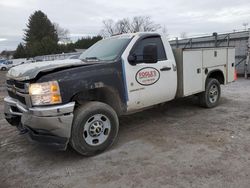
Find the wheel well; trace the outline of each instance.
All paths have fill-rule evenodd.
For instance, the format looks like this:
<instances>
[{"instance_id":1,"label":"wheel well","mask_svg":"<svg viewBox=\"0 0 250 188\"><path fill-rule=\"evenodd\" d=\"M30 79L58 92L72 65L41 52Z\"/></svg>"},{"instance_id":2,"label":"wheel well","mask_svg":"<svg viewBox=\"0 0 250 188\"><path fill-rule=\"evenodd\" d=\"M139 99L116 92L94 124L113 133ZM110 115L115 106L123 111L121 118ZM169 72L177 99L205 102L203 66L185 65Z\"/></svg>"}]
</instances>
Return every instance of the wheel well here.
<instances>
[{"instance_id":1,"label":"wheel well","mask_svg":"<svg viewBox=\"0 0 250 188\"><path fill-rule=\"evenodd\" d=\"M72 101L76 101L78 105L79 104L83 104L87 102L88 101L97 101L105 103L112 107L116 112L118 115L122 113L123 109L122 107L122 103L119 96L118 92L111 88L105 87L101 88L92 89L87 91L83 91L76 94L72 99Z\"/></svg>"},{"instance_id":2,"label":"wheel well","mask_svg":"<svg viewBox=\"0 0 250 188\"><path fill-rule=\"evenodd\" d=\"M218 70L217 70L215 71L214 71L208 74L210 75L207 76L207 80L209 78L213 78L218 80L220 84L225 84L225 79L223 74L222 71Z\"/></svg>"}]
</instances>

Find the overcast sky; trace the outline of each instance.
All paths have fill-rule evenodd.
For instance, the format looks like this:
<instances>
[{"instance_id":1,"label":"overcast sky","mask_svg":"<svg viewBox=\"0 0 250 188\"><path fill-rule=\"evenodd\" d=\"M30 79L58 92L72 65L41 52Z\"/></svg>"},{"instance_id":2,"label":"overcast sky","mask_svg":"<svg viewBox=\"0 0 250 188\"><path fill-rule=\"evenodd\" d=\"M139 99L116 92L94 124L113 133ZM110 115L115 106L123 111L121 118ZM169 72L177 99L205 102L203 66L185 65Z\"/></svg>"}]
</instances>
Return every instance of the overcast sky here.
<instances>
[{"instance_id":1,"label":"overcast sky","mask_svg":"<svg viewBox=\"0 0 250 188\"><path fill-rule=\"evenodd\" d=\"M52 22L56 22L62 27L69 29L72 37L77 37L89 35L95 35L99 33L102 27L102 20L107 19L114 19L129 18L142 15L151 16L153 21L162 25L168 29L168 33L172 36L179 36L181 32L185 32L190 36L198 34L211 33L215 31L220 32L243 29L242 23L246 22L250 24L250 0L175 0L171 1L161 0L117 0L113 1L109 0L26 0L0 0L0 51L7 49L11 50L15 49L18 43L22 41L23 31L26 27L28 17L36 10L42 10Z\"/></svg>"}]
</instances>

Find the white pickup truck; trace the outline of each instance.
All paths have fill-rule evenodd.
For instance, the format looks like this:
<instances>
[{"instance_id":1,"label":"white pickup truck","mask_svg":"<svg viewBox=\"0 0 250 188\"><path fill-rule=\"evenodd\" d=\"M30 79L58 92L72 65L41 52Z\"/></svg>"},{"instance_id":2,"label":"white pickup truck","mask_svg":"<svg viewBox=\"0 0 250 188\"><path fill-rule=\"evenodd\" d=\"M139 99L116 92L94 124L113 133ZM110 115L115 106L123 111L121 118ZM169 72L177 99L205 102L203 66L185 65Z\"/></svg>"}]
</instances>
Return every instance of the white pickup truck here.
<instances>
[{"instance_id":1,"label":"white pickup truck","mask_svg":"<svg viewBox=\"0 0 250 188\"><path fill-rule=\"evenodd\" d=\"M22 133L27 133L31 139L47 145L53 146L64 151L69 143L77 152L83 155L94 155L103 151L112 145L118 134L119 124L118 117L141 111L147 108L179 98L194 95L198 95L201 106L211 108L218 105L221 94L220 84L227 84L234 81L235 61L235 49L226 47L218 48L172 49L166 37L158 33L137 33L133 34L125 34L111 37L98 42L83 53L78 60L68 60L45 62L39 62L31 64L26 64L10 69L7 75L7 85L9 96L5 98L5 117L10 124L18 127Z\"/></svg>"}]
</instances>

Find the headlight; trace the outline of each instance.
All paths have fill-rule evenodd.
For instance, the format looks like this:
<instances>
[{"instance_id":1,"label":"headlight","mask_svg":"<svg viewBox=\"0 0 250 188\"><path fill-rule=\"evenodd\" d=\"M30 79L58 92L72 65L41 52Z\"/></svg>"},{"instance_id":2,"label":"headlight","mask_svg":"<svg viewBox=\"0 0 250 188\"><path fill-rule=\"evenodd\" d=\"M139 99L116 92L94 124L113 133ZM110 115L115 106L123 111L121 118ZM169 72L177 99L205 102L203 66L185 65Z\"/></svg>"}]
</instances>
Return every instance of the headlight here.
<instances>
[{"instance_id":1,"label":"headlight","mask_svg":"<svg viewBox=\"0 0 250 188\"><path fill-rule=\"evenodd\" d=\"M50 82L38 83L30 84L29 89L29 95L30 93L32 103L34 106L39 105L43 105L58 104L62 102L60 93L60 89L57 81L52 81Z\"/></svg>"}]
</instances>

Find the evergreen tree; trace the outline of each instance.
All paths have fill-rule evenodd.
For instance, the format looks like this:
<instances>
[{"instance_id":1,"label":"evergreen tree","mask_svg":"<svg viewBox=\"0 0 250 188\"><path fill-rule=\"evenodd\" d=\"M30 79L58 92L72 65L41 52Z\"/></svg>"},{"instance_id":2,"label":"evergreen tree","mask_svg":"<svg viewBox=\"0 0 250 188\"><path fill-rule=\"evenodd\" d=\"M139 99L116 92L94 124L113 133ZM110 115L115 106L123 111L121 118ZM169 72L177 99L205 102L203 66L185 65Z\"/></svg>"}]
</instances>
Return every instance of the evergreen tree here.
<instances>
[{"instance_id":1,"label":"evergreen tree","mask_svg":"<svg viewBox=\"0 0 250 188\"><path fill-rule=\"evenodd\" d=\"M39 10L40 11L36 11L29 17L29 21L27 25L27 29L25 29L24 40L26 43L27 55L31 57L37 56L40 55L45 55L49 54L58 53L58 36L55 28L51 21L48 18L43 12Z\"/></svg>"},{"instance_id":2,"label":"evergreen tree","mask_svg":"<svg viewBox=\"0 0 250 188\"><path fill-rule=\"evenodd\" d=\"M20 43L17 48L13 56L15 58L25 58L27 55L26 50L23 44L21 43Z\"/></svg>"},{"instance_id":3,"label":"evergreen tree","mask_svg":"<svg viewBox=\"0 0 250 188\"><path fill-rule=\"evenodd\" d=\"M75 44L73 43L70 43L66 44L59 44L59 49L60 53L64 53L75 52Z\"/></svg>"},{"instance_id":4,"label":"evergreen tree","mask_svg":"<svg viewBox=\"0 0 250 188\"><path fill-rule=\"evenodd\" d=\"M74 45L76 49L77 48L82 49L86 49L93 45L94 44L98 41L102 39L102 37L100 36L94 36L96 37L91 37L93 38L89 37L80 39L76 41Z\"/></svg>"},{"instance_id":5,"label":"evergreen tree","mask_svg":"<svg viewBox=\"0 0 250 188\"><path fill-rule=\"evenodd\" d=\"M33 57L41 55L46 55L59 53L63 53L74 52L76 48L82 49L86 49L88 48L98 41L102 39L102 36L89 37L80 39L74 43L62 44L58 44L59 39L58 32L61 37L66 34L65 33L66 30L60 31L59 24L54 24L48 19L47 15L42 12L43 11L38 10L33 13L29 18L27 26L27 29L25 29L24 37L23 39L25 43L23 44L20 43L17 48L14 57L17 58L29 57ZM67 33L68 35L68 30Z\"/></svg>"}]
</instances>

